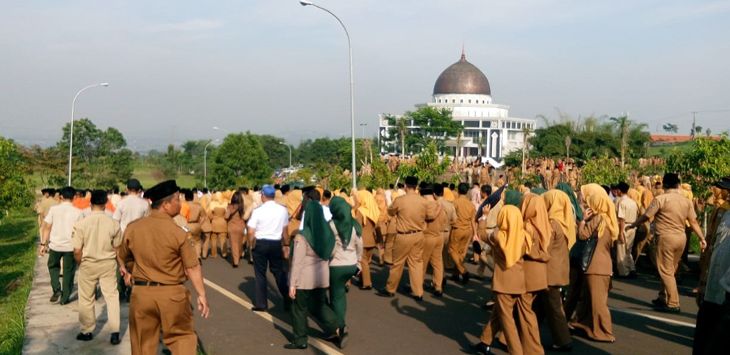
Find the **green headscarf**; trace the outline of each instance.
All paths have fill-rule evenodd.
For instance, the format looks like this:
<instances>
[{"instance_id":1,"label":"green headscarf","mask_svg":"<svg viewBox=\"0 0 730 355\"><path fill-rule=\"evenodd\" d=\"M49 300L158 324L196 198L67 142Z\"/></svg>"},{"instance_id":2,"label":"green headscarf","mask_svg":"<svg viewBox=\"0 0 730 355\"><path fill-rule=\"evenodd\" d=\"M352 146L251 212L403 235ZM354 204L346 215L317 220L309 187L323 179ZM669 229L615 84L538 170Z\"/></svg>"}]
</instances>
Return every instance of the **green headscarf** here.
<instances>
[{"instance_id":1,"label":"green headscarf","mask_svg":"<svg viewBox=\"0 0 730 355\"><path fill-rule=\"evenodd\" d=\"M535 194L540 195L541 195L548 191L547 190L541 187L534 187L529 191Z\"/></svg>"},{"instance_id":2,"label":"green headscarf","mask_svg":"<svg viewBox=\"0 0 730 355\"><path fill-rule=\"evenodd\" d=\"M508 190L505 193L504 205L510 205L515 206L519 208L521 204L523 195L519 191L513 190Z\"/></svg>"},{"instance_id":3,"label":"green headscarf","mask_svg":"<svg viewBox=\"0 0 730 355\"><path fill-rule=\"evenodd\" d=\"M322 207L319 202L311 200L305 204L304 215L303 228L300 232L304 237L310 246L321 259L328 260L332 259L332 253L335 243L333 234L329 225L325 220Z\"/></svg>"},{"instance_id":4,"label":"green headscarf","mask_svg":"<svg viewBox=\"0 0 730 355\"><path fill-rule=\"evenodd\" d=\"M332 198L329 205L330 211L332 214L332 220L338 233L340 239L344 247L348 246L352 235L353 228L355 228L357 234L362 235L362 228L358 222L352 217L351 206L341 197L337 196Z\"/></svg>"},{"instance_id":5,"label":"green headscarf","mask_svg":"<svg viewBox=\"0 0 730 355\"><path fill-rule=\"evenodd\" d=\"M563 191L567 194L573 206L575 213L577 221L582 221L583 217L583 213L578 203L576 195L570 185L564 182L561 182L556 185L556 189Z\"/></svg>"}]
</instances>

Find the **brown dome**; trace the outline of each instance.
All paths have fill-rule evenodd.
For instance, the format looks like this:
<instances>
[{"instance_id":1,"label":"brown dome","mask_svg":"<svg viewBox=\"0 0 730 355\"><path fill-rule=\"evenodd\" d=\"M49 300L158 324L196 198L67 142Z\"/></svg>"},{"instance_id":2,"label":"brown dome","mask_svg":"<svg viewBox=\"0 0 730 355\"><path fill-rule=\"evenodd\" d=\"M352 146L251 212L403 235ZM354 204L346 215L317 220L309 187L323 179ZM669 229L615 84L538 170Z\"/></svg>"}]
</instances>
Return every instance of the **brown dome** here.
<instances>
[{"instance_id":1,"label":"brown dome","mask_svg":"<svg viewBox=\"0 0 730 355\"><path fill-rule=\"evenodd\" d=\"M484 73L465 59L465 54L462 54L461 59L444 70L439 76L434 86L433 95L442 94L464 94L487 95L491 95L490 85Z\"/></svg>"}]
</instances>

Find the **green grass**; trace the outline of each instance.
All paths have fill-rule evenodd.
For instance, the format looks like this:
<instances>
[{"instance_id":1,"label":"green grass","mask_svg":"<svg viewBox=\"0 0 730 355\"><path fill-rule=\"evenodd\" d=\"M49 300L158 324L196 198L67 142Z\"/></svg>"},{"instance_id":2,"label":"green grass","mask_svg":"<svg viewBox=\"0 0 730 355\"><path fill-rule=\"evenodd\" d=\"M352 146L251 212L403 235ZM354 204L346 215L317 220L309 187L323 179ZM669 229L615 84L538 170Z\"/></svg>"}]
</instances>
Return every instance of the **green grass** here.
<instances>
[{"instance_id":1,"label":"green grass","mask_svg":"<svg viewBox=\"0 0 730 355\"><path fill-rule=\"evenodd\" d=\"M165 180L164 177L159 176L157 169L153 166L139 164L141 165L135 165L133 172L132 177L137 178L145 189L151 187L160 182ZM196 185L195 176L179 174L176 179L178 186L191 188Z\"/></svg>"},{"instance_id":2,"label":"green grass","mask_svg":"<svg viewBox=\"0 0 730 355\"><path fill-rule=\"evenodd\" d=\"M0 226L0 320L0 354L20 354L22 349L25 327L24 311L31 286L33 269L36 258L36 250L37 234L36 215L28 208L27 210L12 212L2 219Z\"/></svg>"},{"instance_id":3,"label":"green grass","mask_svg":"<svg viewBox=\"0 0 730 355\"><path fill-rule=\"evenodd\" d=\"M685 151L691 148L692 142L683 142L681 143L671 144L652 146L648 147L647 156L657 156L666 158L672 151L676 150L681 151Z\"/></svg>"}]
</instances>

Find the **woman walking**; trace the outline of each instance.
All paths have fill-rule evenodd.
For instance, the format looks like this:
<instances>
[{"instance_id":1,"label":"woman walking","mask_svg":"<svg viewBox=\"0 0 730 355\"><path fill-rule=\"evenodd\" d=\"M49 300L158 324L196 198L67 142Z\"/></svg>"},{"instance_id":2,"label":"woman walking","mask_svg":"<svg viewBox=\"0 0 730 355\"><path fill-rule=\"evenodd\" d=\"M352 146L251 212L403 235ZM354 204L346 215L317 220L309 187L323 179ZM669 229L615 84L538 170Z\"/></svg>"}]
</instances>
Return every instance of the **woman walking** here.
<instances>
[{"instance_id":1,"label":"woman walking","mask_svg":"<svg viewBox=\"0 0 730 355\"><path fill-rule=\"evenodd\" d=\"M584 213L584 220L580 222L578 229L578 238L585 240L592 238L597 238L596 246L590 263L584 272L585 284L583 290L583 297L577 305L576 316L570 326L584 330L589 338L597 341L614 342L611 317L607 303L612 272L611 249L613 241L617 239L619 233L615 207L605 191L598 190L595 186L589 188L585 187L581 189L585 197L588 208Z\"/></svg>"},{"instance_id":2,"label":"woman walking","mask_svg":"<svg viewBox=\"0 0 730 355\"><path fill-rule=\"evenodd\" d=\"M329 266L327 262L331 259L335 243L335 237L330 226L325 220L322 207L317 201L308 200L304 206L303 227L295 237L289 279L289 296L292 300L291 314L294 339L283 347L287 349L307 349L307 317L310 313L321 325L325 333L335 338L339 347L344 347L346 335L342 329L338 329L336 315L327 303L326 291L330 284Z\"/></svg>"},{"instance_id":3,"label":"woman walking","mask_svg":"<svg viewBox=\"0 0 730 355\"><path fill-rule=\"evenodd\" d=\"M359 260L359 267L362 271L360 278L361 282L360 289L364 290L368 290L372 289L372 284L370 266L373 254L377 251L376 234L376 227L380 217L380 211L372 194L368 191L364 190L359 190L355 196L355 218L357 222L361 227L362 245L362 256ZM332 209L332 202L329 207Z\"/></svg>"},{"instance_id":4,"label":"woman walking","mask_svg":"<svg viewBox=\"0 0 730 355\"><path fill-rule=\"evenodd\" d=\"M230 203L226 209L225 218L227 221L227 231L230 239L232 258L232 264L233 268L238 268L242 253L243 239L243 235L245 227L245 210L244 201L240 192L235 192L232 197Z\"/></svg>"},{"instance_id":5,"label":"woman walking","mask_svg":"<svg viewBox=\"0 0 730 355\"><path fill-rule=\"evenodd\" d=\"M361 236L363 230L359 224L353 219L350 205L340 197L333 197L329 206L332 216L330 225L335 236L335 245L329 266L330 280L330 300L337 319L337 325L341 335L345 335L347 300L346 283L359 272L358 260L362 260L363 248L363 242Z\"/></svg>"}]
</instances>

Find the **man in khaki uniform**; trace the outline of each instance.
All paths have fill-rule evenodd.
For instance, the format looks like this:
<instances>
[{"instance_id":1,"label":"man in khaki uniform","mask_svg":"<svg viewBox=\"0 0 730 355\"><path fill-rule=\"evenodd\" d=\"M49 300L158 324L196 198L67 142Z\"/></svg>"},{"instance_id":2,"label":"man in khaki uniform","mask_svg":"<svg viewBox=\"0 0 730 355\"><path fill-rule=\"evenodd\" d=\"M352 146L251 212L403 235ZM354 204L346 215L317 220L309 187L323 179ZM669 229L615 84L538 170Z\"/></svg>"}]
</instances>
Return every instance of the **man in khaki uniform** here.
<instances>
[{"instance_id":1,"label":"man in khaki uniform","mask_svg":"<svg viewBox=\"0 0 730 355\"><path fill-rule=\"evenodd\" d=\"M674 313L680 313L679 298L675 276L686 242L685 229L685 223L689 221L691 228L699 237L702 251L707 246L704 236L697 222L693 203L681 194L678 189L680 181L677 174L666 173L662 182L664 193L655 197L645 214L627 227L632 229L644 223L651 218L654 218L655 230L657 241L657 251L656 255L657 267L663 286L659 293L659 297L652 301L658 311Z\"/></svg>"},{"instance_id":2,"label":"man in khaki uniform","mask_svg":"<svg viewBox=\"0 0 730 355\"><path fill-rule=\"evenodd\" d=\"M107 194L102 190L94 190L91 197L91 214L74 225L72 240L74 248L74 258L79 266L78 277L78 301L79 321L82 326L76 340L88 341L93 338L92 333L96 325L95 308L95 294L97 282L99 284L106 303L108 320L112 332L110 342L114 345L119 344L120 310L116 273L117 269L116 248L120 245L122 237L120 224L104 213L105 206L107 202Z\"/></svg>"},{"instance_id":3,"label":"man in khaki uniform","mask_svg":"<svg viewBox=\"0 0 730 355\"><path fill-rule=\"evenodd\" d=\"M197 307L203 317L208 318L209 309L203 282L202 270L193 245L186 237L186 232L172 221L172 217L178 214L180 209L179 189L173 179L154 186L146 192L146 197L152 201L152 210L149 216L140 219L129 225L125 231L123 241L119 249L117 258L126 283L135 285L132 291L129 313L131 346L133 354L155 354L158 350L158 334L162 333L162 341L173 354L196 354L197 337L194 331L190 293L183 283L189 278L197 294Z\"/></svg>"},{"instance_id":4,"label":"man in khaki uniform","mask_svg":"<svg viewBox=\"0 0 730 355\"><path fill-rule=\"evenodd\" d=\"M625 226L635 222L638 216L639 207L635 201L628 197L629 186L626 182L622 182L612 187L612 192L616 197L616 205L617 217L619 225L619 237L616 246L616 264L619 277L636 277L635 263L631 252L633 248L636 233L636 229L625 230Z\"/></svg>"},{"instance_id":5,"label":"man in khaki uniform","mask_svg":"<svg viewBox=\"0 0 730 355\"><path fill-rule=\"evenodd\" d=\"M421 301L423 297L423 261L422 256L423 252L424 236L423 232L426 227L426 222L435 219L435 205L428 204L426 200L417 193L418 178L410 176L406 178L406 194L396 199L388 209L388 215L395 216L396 232L393 248L393 261L385 289L378 290L377 295L385 297L393 297L400 281L405 263L408 262L411 293L416 300Z\"/></svg>"},{"instance_id":6,"label":"man in khaki uniform","mask_svg":"<svg viewBox=\"0 0 730 355\"><path fill-rule=\"evenodd\" d=\"M471 240L477 240L477 230L475 221L476 209L473 204L467 197L469 190L468 184L462 183L458 187L459 196L454 202L456 214L456 220L453 227L448 247L449 254L456 267L456 273L453 274L452 280L465 284L469 281L470 277L464 266L464 260L469 244Z\"/></svg>"},{"instance_id":7,"label":"man in khaki uniform","mask_svg":"<svg viewBox=\"0 0 730 355\"><path fill-rule=\"evenodd\" d=\"M204 210L198 201L194 201L194 194L192 190L186 190L184 193L185 199L189 206L189 210L187 224L192 242L196 252L196 256L200 257L202 249L202 241L201 236L202 232L201 223L207 217Z\"/></svg>"},{"instance_id":8,"label":"man in khaki uniform","mask_svg":"<svg viewBox=\"0 0 730 355\"><path fill-rule=\"evenodd\" d=\"M441 235L444 241L443 247L442 258L444 266L444 269L454 269L454 264L451 259L448 252L448 247L451 231L456 219L456 212L453 203L444 198L444 188L449 185L444 183L444 184L434 186L434 192L440 205L447 217L447 222L442 227Z\"/></svg>"},{"instance_id":9,"label":"man in khaki uniform","mask_svg":"<svg viewBox=\"0 0 730 355\"><path fill-rule=\"evenodd\" d=\"M445 224L448 224L448 218L436 199L433 191L434 187L432 184L421 185L420 194L425 198L431 209L436 210L436 216L432 221L428 221L424 233L423 262L423 276L427 273L428 266L431 265L433 272L433 276L432 281L434 289L434 296L439 297L443 296L443 277L444 279L443 256L444 240L441 234Z\"/></svg>"}]
</instances>

